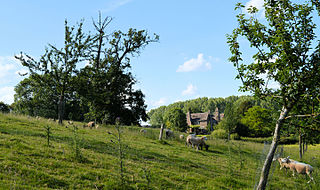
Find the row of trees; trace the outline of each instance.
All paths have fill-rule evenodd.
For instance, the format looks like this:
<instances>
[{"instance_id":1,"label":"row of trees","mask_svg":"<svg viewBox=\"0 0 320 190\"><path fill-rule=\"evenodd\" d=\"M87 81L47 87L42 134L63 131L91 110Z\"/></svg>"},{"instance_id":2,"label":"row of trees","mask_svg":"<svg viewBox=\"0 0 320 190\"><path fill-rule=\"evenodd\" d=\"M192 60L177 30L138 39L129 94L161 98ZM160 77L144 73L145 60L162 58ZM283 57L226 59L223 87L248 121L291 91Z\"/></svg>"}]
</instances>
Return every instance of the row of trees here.
<instances>
[{"instance_id":1,"label":"row of trees","mask_svg":"<svg viewBox=\"0 0 320 190\"><path fill-rule=\"evenodd\" d=\"M103 20L100 14L97 22L93 21L95 32L94 34L83 32L83 20L75 26L70 26L66 20L65 25L65 35L63 47L59 48L50 44L45 48L45 52L38 61L25 53L15 56L29 71L29 76L19 83L15 89L16 92L13 107L16 112L34 116L40 116L54 118L58 118L61 124L64 118L75 120L95 120L106 123L113 123L117 117L121 117L124 124L138 124L139 120L147 121L146 107L144 100L144 95L141 90L135 90L133 87L137 82L130 70L131 66L130 61L131 57L138 56L143 48L150 43L158 41L159 36L155 34L151 36L144 30L129 29L127 33L121 31L117 31L107 34L107 27L111 22L113 18L107 17ZM85 67L80 66L86 63Z\"/></svg>"},{"instance_id":2,"label":"row of trees","mask_svg":"<svg viewBox=\"0 0 320 190\"><path fill-rule=\"evenodd\" d=\"M159 126L165 123L167 127L176 130L183 131L187 128L186 119L186 115L189 110L192 113L206 112L209 111L213 114L218 107L220 113L224 113L225 117L215 128L221 128L231 133L237 133L241 136L263 137L270 136L273 130L273 126L271 124L275 119L279 109L279 105L270 100L264 100L262 101L253 97L247 96L232 96L225 98L202 98L174 103L167 106L162 106L156 109L151 110L148 114L150 118L150 124L154 126Z\"/></svg>"}]
</instances>

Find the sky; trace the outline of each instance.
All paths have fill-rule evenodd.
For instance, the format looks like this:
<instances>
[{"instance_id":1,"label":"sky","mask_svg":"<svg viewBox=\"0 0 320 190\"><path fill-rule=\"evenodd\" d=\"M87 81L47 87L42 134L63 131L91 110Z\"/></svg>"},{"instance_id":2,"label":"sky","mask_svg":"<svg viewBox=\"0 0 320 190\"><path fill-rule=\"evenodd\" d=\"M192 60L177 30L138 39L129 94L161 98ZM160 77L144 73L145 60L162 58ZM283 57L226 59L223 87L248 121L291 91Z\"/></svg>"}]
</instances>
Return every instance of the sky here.
<instances>
[{"instance_id":1,"label":"sky","mask_svg":"<svg viewBox=\"0 0 320 190\"><path fill-rule=\"evenodd\" d=\"M103 17L108 16L114 18L106 31L110 33L117 30L125 32L130 28L141 30L146 29L150 35L155 33L160 36L159 42L150 44L143 49L140 55L131 59L132 72L138 81L135 89L141 89L144 94L148 110L172 103L202 97L227 97L233 95L243 95L238 90L241 82L235 79L237 72L232 63L228 61L230 54L226 34L231 34L233 29L237 27L236 16L239 12L234 10L236 3L241 2L247 6L254 5L261 9L264 0L229 0L225 1L217 0L163 0L159 1L143 0L97 0L93 1L81 0L70 0L66 1L58 0L52 1L32 0L28 1L22 0L2 1L0 8L0 100L10 105L14 100L14 87L24 78L17 73L23 73L27 71L13 56L23 52L37 59L44 53L47 44L53 44L61 48L64 40L64 23L66 19L72 26L83 19L85 31L94 31L91 19L98 19L99 10Z\"/></svg>"}]
</instances>

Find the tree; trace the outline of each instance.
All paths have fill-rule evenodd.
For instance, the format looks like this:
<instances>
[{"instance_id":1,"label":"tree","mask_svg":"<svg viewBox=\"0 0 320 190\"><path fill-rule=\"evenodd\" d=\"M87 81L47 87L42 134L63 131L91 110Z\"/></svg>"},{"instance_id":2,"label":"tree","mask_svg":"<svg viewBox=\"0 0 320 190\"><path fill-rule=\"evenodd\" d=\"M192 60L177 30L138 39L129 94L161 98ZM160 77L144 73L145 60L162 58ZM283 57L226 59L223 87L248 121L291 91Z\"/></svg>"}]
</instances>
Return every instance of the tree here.
<instances>
[{"instance_id":1,"label":"tree","mask_svg":"<svg viewBox=\"0 0 320 190\"><path fill-rule=\"evenodd\" d=\"M5 102L0 101L0 112L7 113L11 112L10 111L10 106L9 105L4 103Z\"/></svg>"},{"instance_id":2,"label":"tree","mask_svg":"<svg viewBox=\"0 0 320 190\"><path fill-rule=\"evenodd\" d=\"M237 15L239 27L234 29L232 35L227 35L229 47L232 55L229 59L238 70L237 78L241 80L243 85L239 90L252 92L256 97L263 98L269 96L277 98L282 107L279 117L276 122L273 140L270 149L263 166L259 182L257 189L265 189L272 160L278 144L280 131L289 113L293 109L303 96L313 96L319 92L320 83L320 43L315 33L316 27L313 12L315 9L320 17L320 5L319 1L311 0L304 4L295 4L290 1L270 0L266 0L264 5L265 9L265 21L260 21L256 16L258 9L251 7L247 9L250 15L248 19L245 13L241 13ZM252 56L254 61L250 64L244 61L240 48L239 37L245 37L249 42L251 47L258 52ZM269 85L270 79L278 83L280 88L273 88ZM242 10L245 6L240 3L236 5L236 10ZM267 25L261 24L266 22Z\"/></svg>"},{"instance_id":3,"label":"tree","mask_svg":"<svg viewBox=\"0 0 320 190\"><path fill-rule=\"evenodd\" d=\"M273 130L272 126L270 121L272 121L271 114L268 110L259 106L253 106L251 109L250 107L246 113L245 111L245 115L241 120L242 124L248 126L250 136L259 137L267 137L271 135Z\"/></svg>"},{"instance_id":4,"label":"tree","mask_svg":"<svg viewBox=\"0 0 320 190\"><path fill-rule=\"evenodd\" d=\"M164 117L165 123L168 128L177 131L185 131L187 127L186 117L186 113L185 115L180 108L173 107L165 111Z\"/></svg>"},{"instance_id":5,"label":"tree","mask_svg":"<svg viewBox=\"0 0 320 190\"><path fill-rule=\"evenodd\" d=\"M46 48L44 56L43 54L38 62L30 56L21 52L20 56L15 56L15 58L19 60L23 66L28 67L30 76L38 83L42 86L45 86L49 88L53 85L55 88L54 90L58 93L59 97L58 104L58 114L59 124L62 124L65 107L65 102L66 94L71 92L73 87L72 79L78 71L76 67L78 63L79 63L87 59L87 53L88 47L92 41L90 36L85 35L82 30L83 23L81 21L77 27L69 27L67 21L65 21L65 32L64 47L60 49L50 44L48 48Z\"/></svg>"},{"instance_id":6,"label":"tree","mask_svg":"<svg viewBox=\"0 0 320 190\"><path fill-rule=\"evenodd\" d=\"M149 114L148 112L148 116L150 119L150 123L152 126L156 126L160 127L164 122L164 118L163 118L166 108L166 106L162 106L157 109L150 110Z\"/></svg>"},{"instance_id":7,"label":"tree","mask_svg":"<svg viewBox=\"0 0 320 190\"><path fill-rule=\"evenodd\" d=\"M95 119L109 123L114 123L115 119L120 116L125 124L138 124L140 119L144 121L148 119L146 112L146 106L144 103L144 95L141 90L135 90L133 87L137 82L131 71L130 56L138 56L143 48L150 43L158 41L159 36L155 34L153 38L144 30L129 29L127 33L120 31L113 32L111 35L107 35L105 30L112 19L107 17L102 21L100 15L98 22L94 23L97 33L94 38L94 44L91 49L89 66L82 68L78 77L78 93L87 101L90 106L90 111L85 115L90 119Z\"/></svg>"},{"instance_id":8,"label":"tree","mask_svg":"<svg viewBox=\"0 0 320 190\"><path fill-rule=\"evenodd\" d=\"M225 129L228 134L228 140L230 140L230 134L234 132L235 132L236 129L239 123L240 117L238 116L241 116L237 113L235 108L233 102L229 102L226 104L225 113L224 111L225 116L223 120L221 121L219 125L220 125Z\"/></svg>"}]
</instances>

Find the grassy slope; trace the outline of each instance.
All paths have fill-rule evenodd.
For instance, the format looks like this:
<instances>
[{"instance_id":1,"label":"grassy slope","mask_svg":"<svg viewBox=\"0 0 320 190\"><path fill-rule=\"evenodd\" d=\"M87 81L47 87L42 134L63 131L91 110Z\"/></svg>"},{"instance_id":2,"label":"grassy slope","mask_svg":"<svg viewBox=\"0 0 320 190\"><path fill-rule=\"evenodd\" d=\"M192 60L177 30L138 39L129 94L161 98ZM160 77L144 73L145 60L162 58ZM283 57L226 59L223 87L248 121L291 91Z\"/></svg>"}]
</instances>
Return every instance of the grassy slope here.
<instances>
[{"instance_id":1,"label":"grassy slope","mask_svg":"<svg viewBox=\"0 0 320 190\"><path fill-rule=\"evenodd\" d=\"M95 130L79 128L78 132L81 147L80 151L83 158L81 162L75 159L73 146L74 134L70 128L63 127L43 119L39 121L33 118L0 114L0 189L112 189L119 188L120 183L118 154L116 145L109 140L114 140L106 131L116 134L114 126L102 127ZM210 146L209 151L198 151L185 147L184 142L178 139L172 139L161 142L157 140L159 130L153 129L148 129L146 134L139 133L139 127L123 127L123 142L125 146L125 163L127 185L126 189L130 188L137 189L147 189L148 185L152 189L252 189L259 177L257 170L263 159L261 155L264 145L255 143L233 141L229 144L222 140L211 139L207 141ZM271 178L268 189L320 189L320 177L316 171L314 177L317 184L306 184L307 180L304 176L293 177L279 170L278 163L274 163L271 172ZM310 146L303 160L318 169L320 165L319 158L319 146ZM297 160L298 154L296 145L291 145L284 148L286 154ZM50 125L52 129L51 147L47 147L47 143L44 126Z\"/></svg>"}]
</instances>

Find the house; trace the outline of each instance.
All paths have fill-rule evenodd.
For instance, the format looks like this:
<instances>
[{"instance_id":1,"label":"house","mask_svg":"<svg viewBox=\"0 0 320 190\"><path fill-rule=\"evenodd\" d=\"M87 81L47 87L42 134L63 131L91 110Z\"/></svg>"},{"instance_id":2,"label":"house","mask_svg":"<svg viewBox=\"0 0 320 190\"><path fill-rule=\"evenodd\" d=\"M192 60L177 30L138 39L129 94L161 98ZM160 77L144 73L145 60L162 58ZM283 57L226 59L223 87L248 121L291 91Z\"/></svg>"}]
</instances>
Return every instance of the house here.
<instances>
[{"instance_id":1,"label":"house","mask_svg":"<svg viewBox=\"0 0 320 190\"><path fill-rule=\"evenodd\" d=\"M201 133L199 134L204 134L208 132L208 130L213 131L213 125L216 125L222 119L220 115L219 110L217 107L213 115L212 113L211 115L210 111L203 113L190 113L190 111L188 111L186 116L187 118L187 123L189 127L188 132L193 133L197 133L195 134Z\"/></svg>"}]
</instances>

